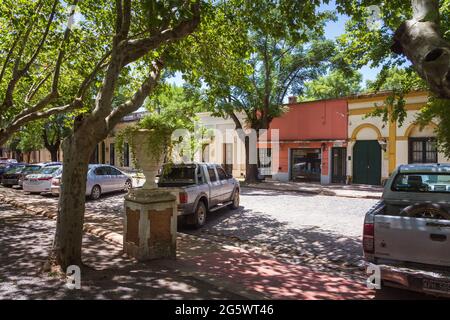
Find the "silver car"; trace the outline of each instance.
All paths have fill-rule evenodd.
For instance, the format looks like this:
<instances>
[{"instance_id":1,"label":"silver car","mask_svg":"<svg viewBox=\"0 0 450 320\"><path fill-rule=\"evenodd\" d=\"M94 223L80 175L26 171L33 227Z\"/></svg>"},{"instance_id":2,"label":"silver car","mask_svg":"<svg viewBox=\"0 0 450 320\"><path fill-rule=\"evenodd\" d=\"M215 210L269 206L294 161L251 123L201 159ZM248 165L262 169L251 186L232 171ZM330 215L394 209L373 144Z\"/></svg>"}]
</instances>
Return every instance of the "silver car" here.
<instances>
[{"instance_id":1,"label":"silver car","mask_svg":"<svg viewBox=\"0 0 450 320\"><path fill-rule=\"evenodd\" d=\"M88 196L94 200L98 199L102 194L112 192L129 190L132 186L132 178L114 166L101 164L90 164L88 170L86 186L86 196ZM61 181L62 176L60 175L52 180L51 194L55 195L59 195L60 191Z\"/></svg>"}]
</instances>

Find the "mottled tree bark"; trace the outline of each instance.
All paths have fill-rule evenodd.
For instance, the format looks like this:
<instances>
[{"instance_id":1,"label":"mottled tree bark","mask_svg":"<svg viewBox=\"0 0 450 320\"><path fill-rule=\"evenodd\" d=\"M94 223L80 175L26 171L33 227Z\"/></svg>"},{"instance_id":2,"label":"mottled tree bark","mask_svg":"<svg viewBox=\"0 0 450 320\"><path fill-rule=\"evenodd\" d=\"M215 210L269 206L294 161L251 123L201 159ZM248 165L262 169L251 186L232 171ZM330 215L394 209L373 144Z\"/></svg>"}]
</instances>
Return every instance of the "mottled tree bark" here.
<instances>
[{"instance_id":1,"label":"mottled tree bark","mask_svg":"<svg viewBox=\"0 0 450 320\"><path fill-rule=\"evenodd\" d=\"M439 97L450 99L450 44L442 38L439 22L439 0L412 0L411 2L413 9L413 19L404 22L396 31L394 37L394 42L392 49L395 53L404 54L411 62L420 76L427 82L432 92Z\"/></svg>"},{"instance_id":2,"label":"mottled tree bark","mask_svg":"<svg viewBox=\"0 0 450 320\"><path fill-rule=\"evenodd\" d=\"M91 154L94 148L95 144L80 137L79 133L75 132L72 136L67 138L63 143L64 161L63 159L64 173L62 179L58 209L57 224L53 249L55 253L56 261L64 270L70 265L76 265L81 266L81 254L85 204L86 179L89 160Z\"/></svg>"}]
</instances>

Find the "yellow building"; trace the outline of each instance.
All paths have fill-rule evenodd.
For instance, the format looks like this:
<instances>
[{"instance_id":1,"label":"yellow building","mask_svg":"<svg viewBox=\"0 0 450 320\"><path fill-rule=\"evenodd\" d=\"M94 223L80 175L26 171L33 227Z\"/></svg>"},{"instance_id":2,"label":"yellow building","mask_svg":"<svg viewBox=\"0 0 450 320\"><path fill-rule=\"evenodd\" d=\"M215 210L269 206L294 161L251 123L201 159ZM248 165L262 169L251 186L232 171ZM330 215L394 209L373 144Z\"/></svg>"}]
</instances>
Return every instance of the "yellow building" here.
<instances>
[{"instance_id":1,"label":"yellow building","mask_svg":"<svg viewBox=\"0 0 450 320\"><path fill-rule=\"evenodd\" d=\"M429 93L422 91L409 93L405 96L407 116L402 125L390 118L388 123L384 123L381 117L366 117L365 115L377 106L382 106L389 94L388 92L376 94L355 96L348 99L348 133L349 141L347 149L347 177L352 183L369 184L380 184L382 180L387 178L398 165L412 163L443 162L449 162L442 153L438 152L434 130L437 123L431 123L421 130L418 125L414 124L418 112L427 102Z\"/></svg>"}]
</instances>

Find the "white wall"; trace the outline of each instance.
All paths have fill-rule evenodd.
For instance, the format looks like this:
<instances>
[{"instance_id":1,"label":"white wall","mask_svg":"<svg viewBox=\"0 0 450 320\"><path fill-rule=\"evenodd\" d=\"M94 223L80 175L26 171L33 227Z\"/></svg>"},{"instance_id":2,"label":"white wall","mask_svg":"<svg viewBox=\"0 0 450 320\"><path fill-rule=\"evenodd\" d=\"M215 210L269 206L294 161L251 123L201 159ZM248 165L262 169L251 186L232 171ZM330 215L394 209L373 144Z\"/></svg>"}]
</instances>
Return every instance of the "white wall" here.
<instances>
[{"instance_id":1,"label":"white wall","mask_svg":"<svg viewBox=\"0 0 450 320\"><path fill-rule=\"evenodd\" d=\"M200 118L198 124L209 129L216 130L216 136L213 137L212 141L209 145L208 155L207 157L211 163L223 164L224 155L223 150L223 143L233 143L233 176L240 177L245 174L245 145L243 141L239 139L235 131L235 122L230 118L213 117L210 113L200 113L196 115ZM243 125L245 124L245 114L237 114L238 117ZM227 132L232 135L226 136Z\"/></svg>"}]
</instances>

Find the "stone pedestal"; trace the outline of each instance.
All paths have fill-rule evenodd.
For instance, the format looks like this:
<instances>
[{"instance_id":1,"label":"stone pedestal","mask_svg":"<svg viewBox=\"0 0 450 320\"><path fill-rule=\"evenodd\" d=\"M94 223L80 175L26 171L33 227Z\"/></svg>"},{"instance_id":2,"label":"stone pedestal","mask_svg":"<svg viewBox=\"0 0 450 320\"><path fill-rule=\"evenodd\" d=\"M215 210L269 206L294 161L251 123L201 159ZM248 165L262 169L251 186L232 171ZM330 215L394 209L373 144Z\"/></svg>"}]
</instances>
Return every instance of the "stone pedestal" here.
<instances>
[{"instance_id":1,"label":"stone pedestal","mask_svg":"<svg viewBox=\"0 0 450 320\"><path fill-rule=\"evenodd\" d=\"M177 217L177 205L175 196L166 191L155 189L148 189L136 188L130 190L125 199L124 234L123 244L125 253L141 261L145 260L165 258L176 258Z\"/></svg>"}]
</instances>

